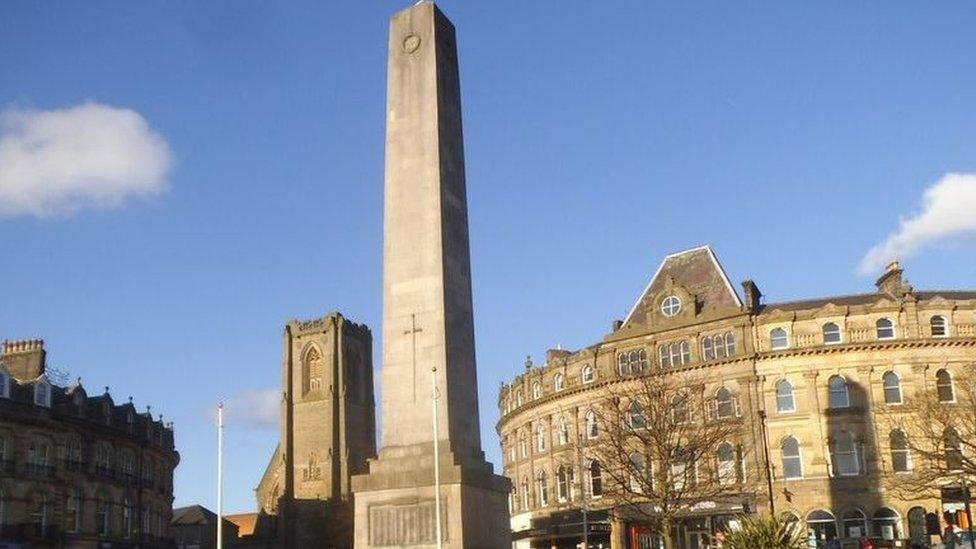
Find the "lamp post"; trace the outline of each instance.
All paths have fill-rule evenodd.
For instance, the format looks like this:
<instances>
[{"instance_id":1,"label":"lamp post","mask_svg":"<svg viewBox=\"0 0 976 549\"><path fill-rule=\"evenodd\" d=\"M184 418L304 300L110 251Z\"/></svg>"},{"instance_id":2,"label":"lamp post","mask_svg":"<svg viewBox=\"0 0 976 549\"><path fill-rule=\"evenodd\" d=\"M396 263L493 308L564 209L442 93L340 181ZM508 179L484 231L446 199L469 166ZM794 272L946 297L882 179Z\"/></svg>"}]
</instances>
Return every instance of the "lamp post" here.
<instances>
[{"instance_id":1,"label":"lamp post","mask_svg":"<svg viewBox=\"0 0 976 549\"><path fill-rule=\"evenodd\" d=\"M217 464L217 505L216 538L217 549L223 549L222 520L222 452L223 430L223 404L219 403L217 411L218 439Z\"/></svg>"},{"instance_id":2,"label":"lamp post","mask_svg":"<svg viewBox=\"0 0 976 549\"><path fill-rule=\"evenodd\" d=\"M766 422L767 417L765 410L759 410L758 413L761 425L761 432L764 454L765 466L770 512L771 517L775 517L775 511L774 494L772 482L772 476L770 458L768 443L768 436Z\"/></svg>"}]
</instances>

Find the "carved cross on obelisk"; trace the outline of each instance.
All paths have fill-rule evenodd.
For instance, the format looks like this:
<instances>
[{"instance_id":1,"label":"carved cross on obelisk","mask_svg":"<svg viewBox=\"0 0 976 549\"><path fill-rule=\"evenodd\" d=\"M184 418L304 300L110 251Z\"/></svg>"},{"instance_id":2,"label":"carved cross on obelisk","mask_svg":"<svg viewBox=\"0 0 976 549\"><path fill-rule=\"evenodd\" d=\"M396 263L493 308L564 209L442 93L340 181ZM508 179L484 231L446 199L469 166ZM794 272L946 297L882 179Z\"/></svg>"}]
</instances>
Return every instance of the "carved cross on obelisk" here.
<instances>
[{"instance_id":1,"label":"carved cross on obelisk","mask_svg":"<svg viewBox=\"0 0 976 549\"><path fill-rule=\"evenodd\" d=\"M411 314L411 329L403 332L406 335L411 335L412 339L412 372L413 394L413 399L415 403L417 399L417 363L416 359L417 355L416 350L416 334L423 331L422 328L417 328L415 314Z\"/></svg>"}]
</instances>

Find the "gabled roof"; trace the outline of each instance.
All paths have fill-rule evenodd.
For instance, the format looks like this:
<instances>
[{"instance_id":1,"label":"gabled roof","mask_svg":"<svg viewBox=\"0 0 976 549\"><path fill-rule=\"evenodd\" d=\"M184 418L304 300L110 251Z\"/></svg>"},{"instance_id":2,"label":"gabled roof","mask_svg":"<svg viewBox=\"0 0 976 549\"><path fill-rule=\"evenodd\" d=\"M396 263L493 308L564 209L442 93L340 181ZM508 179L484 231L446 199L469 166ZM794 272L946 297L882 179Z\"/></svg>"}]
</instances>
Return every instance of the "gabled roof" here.
<instances>
[{"instance_id":1,"label":"gabled roof","mask_svg":"<svg viewBox=\"0 0 976 549\"><path fill-rule=\"evenodd\" d=\"M699 247L671 254L666 256L633 306L625 319L624 325L636 318L634 313L643 313L651 303L654 296L658 294L669 278L676 284L683 287L696 296L703 311L725 308L738 308L742 306L741 299L733 288L729 279L709 245Z\"/></svg>"},{"instance_id":2,"label":"gabled roof","mask_svg":"<svg viewBox=\"0 0 976 549\"><path fill-rule=\"evenodd\" d=\"M192 505L190 506L173 509L173 511L171 523L175 525L201 525L212 524L216 522L216 514L208 509L200 505Z\"/></svg>"}]
</instances>

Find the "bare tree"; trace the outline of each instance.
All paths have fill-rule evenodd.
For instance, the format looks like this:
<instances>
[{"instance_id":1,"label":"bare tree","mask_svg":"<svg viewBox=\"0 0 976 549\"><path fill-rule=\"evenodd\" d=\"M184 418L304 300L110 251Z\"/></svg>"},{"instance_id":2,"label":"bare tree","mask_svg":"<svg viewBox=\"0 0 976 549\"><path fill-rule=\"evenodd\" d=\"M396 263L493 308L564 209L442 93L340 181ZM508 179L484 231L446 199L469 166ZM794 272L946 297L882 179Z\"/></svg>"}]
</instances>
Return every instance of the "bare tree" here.
<instances>
[{"instance_id":1,"label":"bare tree","mask_svg":"<svg viewBox=\"0 0 976 549\"><path fill-rule=\"evenodd\" d=\"M884 406L880 419L888 430L886 444L891 471L898 474L886 475L886 487L905 499L939 497L942 487L971 485L976 477L976 378L968 374L955 377L946 369L939 369L936 374L935 384L906 397L900 406ZM902 401L901 387L886 382L886 401L890 403Z\"/></svg>"},{"instance_id":2,"label":"bare tree","mask_svg":"<svg viewBox=\"0 0 976 549\"><path fill-rule=\"evenodd\" d=\"M656 373L649 375L641 375L605 388L586 421L583 451L590 460L589 473L593 477L594 462L598 464L603 495L613 502L614 514L644 521L652 532L663 540L666 549L675 547L672 530L675 521L701 504L741 493L743 488L743 437L745 433L737 396L724 387L713 393L709 388L714 385L706 378L689 374Z\"/></svg>"}]
</instances>

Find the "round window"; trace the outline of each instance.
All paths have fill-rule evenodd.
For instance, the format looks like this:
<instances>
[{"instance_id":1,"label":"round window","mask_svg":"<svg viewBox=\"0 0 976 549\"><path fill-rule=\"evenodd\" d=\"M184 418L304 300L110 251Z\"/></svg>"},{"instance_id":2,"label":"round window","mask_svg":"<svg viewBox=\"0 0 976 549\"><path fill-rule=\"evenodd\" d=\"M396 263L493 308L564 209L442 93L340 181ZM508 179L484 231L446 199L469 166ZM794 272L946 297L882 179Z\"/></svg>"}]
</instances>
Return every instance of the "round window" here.
<instances>
[{"instance_id":1,"label":"round window","mask_svg":"<svg viewBox=\"0 0 976 549\"><path fill-rule=\"evenodd\" d=\"M681 309L681 299L673 295L665 298L661 304L661 310L664 315L668 317L672 317L678 314Z\"/></svg>"}]
</instances>

